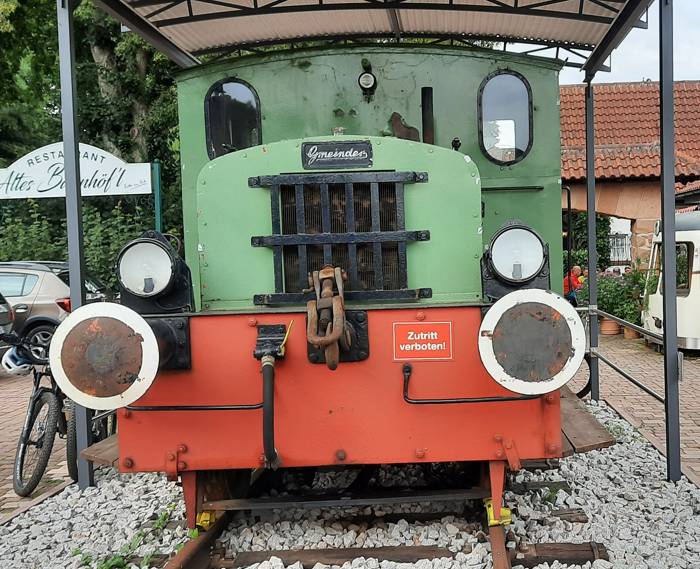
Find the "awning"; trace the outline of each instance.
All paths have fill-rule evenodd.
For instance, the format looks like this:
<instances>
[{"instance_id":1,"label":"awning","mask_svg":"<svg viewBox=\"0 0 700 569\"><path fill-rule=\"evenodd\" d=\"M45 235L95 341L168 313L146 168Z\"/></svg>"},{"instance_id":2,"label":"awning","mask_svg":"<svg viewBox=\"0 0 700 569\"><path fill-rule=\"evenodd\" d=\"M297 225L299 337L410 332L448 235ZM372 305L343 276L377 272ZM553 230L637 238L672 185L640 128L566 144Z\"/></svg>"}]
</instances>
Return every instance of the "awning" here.
<instances>
[{"instance_id":1,"label":"awning","mask_svg":"<svg viewBox=\"0 0 700 569\"><path fill-rule=\"evenodd\" d=\"M590 75L598 70L611 52L634 26L646 26L640 19L653 0L184 0L96 0L100 6L183 67L196 66L200 55L269 44L325 39L387 38L396 41L406 38L441 38L539 44L545 46L560 47L584 54L586 61L583 67Z\"/></svg>"}]
</instances>

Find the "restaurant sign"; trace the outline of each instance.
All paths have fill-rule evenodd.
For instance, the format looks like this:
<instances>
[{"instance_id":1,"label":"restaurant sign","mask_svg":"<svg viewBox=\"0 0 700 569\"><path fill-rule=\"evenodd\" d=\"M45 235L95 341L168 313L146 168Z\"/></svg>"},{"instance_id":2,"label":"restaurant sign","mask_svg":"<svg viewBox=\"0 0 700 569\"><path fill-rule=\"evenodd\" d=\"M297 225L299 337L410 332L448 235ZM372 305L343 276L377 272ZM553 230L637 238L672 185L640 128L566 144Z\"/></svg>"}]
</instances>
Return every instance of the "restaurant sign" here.
<instances>
[{"instance_id":1,"label":"restaurant sign","mask_svg":"<svg viewBox=\"0 0 700 569\"><path fill-rule=\"evenodd\" d=\"M0 199L65 197L65 187L63 143L57 142L32 151L16 161L6 169L0 169ZM83 197L140 194L151 194L151 165L147 163L130 164L105 151L87 144L79 144L80 160L81 193Z\"/></svg>"}]
</instances>

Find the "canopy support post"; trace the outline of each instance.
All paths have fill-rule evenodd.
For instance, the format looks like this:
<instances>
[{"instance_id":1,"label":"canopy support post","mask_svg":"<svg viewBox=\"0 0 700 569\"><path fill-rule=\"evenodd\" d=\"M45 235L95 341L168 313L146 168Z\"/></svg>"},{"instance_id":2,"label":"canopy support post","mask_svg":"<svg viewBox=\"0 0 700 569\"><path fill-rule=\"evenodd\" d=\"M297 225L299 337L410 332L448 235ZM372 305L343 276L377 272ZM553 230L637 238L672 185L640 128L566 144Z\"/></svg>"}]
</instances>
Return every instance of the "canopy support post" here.
<instances>
[{"instance_id":1,"label":"canopy support post","mask_svg":"<svg viewBox=\"0 0 700 569\"><path fill-rule=\"evenodd\" d=\"M660 112L661 153L662 245L663 334L664 355L667 477L669 481L678 481L681 477L679 389L679 377L677 327L677 274L675 227L675 177L674 100L673 45L673 0L660 0L659 6L660 12Z\"/></svg>"},{"instance_id":2,"label":"canopy support post","mask_svg":"<svg viewBox=\"0 0 700 569\"><path fill-rule=\"evenodd\" d=\"M594 97L591 79L587 77L585 92L586 161L587 213L588 280L589 294L589 311L590 371L591 395L592 400L598 401L600 397L599 380L599 362L597 356L599 342L598 333L598 315L592 310L597 309L598 292L597 287L597 241L595 191L595 147L594 124Z\"/></svg>"},{"instance_id":3,"label":"canopy support post","mask_svg":"<svg viewBox=\"0 0 700 569\"><path fill-rule=\"evenodd\" d=\"M80 158L77 134L75 52L73 12L78 3L74 0L57 0L57 12L62 121L64 156L64 170L66 193L66 208L71 307L74 311L85 303L82 213L80 186ZM78 482L81 489L94 485L94 476L92 463L80 458L81 451L90 445L92 429L91 420L91 411L74 403L74 410L76 417L78 463Z\"/></svg>"}]
</instances>

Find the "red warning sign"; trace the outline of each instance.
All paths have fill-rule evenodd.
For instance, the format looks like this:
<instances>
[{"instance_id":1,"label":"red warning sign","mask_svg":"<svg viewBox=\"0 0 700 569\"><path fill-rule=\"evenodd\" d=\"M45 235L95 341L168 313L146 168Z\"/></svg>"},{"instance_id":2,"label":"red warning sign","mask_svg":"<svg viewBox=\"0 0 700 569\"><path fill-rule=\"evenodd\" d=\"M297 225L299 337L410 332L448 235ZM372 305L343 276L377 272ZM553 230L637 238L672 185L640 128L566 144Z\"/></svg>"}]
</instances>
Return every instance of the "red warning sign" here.
<instances>
[{"instance_id":1,"label":"red warning sign","mask_svg":"<svg viewBox=\"0 0 700 569\"><path fill-rule=\"evenodd\" d=\"M393 325L394 360L452 360L452 322L398 322Z\"/></svg>"}]
</instances>

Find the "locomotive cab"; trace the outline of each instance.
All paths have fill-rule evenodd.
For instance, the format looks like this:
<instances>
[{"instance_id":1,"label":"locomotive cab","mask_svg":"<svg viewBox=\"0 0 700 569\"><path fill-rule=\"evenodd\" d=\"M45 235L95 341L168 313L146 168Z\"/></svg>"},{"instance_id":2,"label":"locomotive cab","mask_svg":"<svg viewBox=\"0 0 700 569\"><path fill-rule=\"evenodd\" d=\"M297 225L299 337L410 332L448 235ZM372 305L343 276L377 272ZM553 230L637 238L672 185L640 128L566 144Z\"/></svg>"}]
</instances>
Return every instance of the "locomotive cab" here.
<instances>
[{"instance_id":1,"label":"locomotive cab","mask_svg":"<svg viewBox=\"0 0 700 569\"><path fill-rule=\"evenodd\" d=\"M218 63L182 74L179 84L185 236L184 260L167 238L153 232L126 246L118 262L123 306L93 305L77 310L60 326L50 352L57 379L78 402L94 409L119 406L121 471L162 471L183 479L191 524L198 509L197 486L210 471L246 472L263 467L314 467L423 462L489 462L494 494L501 487L505 465L518 469L521 460L561 456L558 389L574 376L584 356L586 335L575 311L559 294L561 265L561 197L557 63L481 50L376 45L367 47L281 52Z\"/></svg>"}]
</instances>

